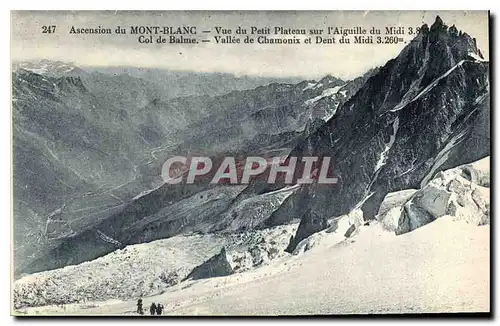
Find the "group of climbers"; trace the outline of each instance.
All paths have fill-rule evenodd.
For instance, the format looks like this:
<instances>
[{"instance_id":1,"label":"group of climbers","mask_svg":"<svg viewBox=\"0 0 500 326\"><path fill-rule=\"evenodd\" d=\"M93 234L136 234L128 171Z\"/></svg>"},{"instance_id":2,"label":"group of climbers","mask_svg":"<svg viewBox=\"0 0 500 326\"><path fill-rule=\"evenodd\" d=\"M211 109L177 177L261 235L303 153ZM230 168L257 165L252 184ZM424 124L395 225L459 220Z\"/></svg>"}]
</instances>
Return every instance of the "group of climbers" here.
<instances>
[{"instance_id":1,"label":"group of climbers","mask_svg":"<svg viewBox=\"0 0 500 326\"><path fill-rule=\"evenodd\" d=\"M155 304L154 301L150 306L150 315L162 315L164 308L164 306L160 303ZM138 299L137 306L137 313L144 315L144 313L142 299Z\"/></svg>"}]
</instances>

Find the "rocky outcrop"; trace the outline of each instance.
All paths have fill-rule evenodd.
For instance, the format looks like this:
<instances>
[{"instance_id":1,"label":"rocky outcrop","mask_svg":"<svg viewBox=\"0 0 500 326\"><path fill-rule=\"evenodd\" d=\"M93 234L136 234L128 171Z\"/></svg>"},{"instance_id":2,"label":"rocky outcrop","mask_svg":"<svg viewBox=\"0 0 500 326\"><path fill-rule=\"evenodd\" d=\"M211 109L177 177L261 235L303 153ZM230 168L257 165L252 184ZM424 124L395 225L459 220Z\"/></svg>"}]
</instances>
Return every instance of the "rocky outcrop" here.
<instances>
[{"instance_id":1,"label":"rocky outcrop","mask_svg":"<svg viewBox=\"0 0 500 326\"><path fill-rule=\"evenodd\" d=\"M364 224L363 214L360 208L352 211L348 214L333 218L328 221L329 227L322 231L315 233L300 241L292 253L293 255L297 255L323 245L335 245L343 241L356 235Z\"/></svg>"},{"instance_id":2,"label":"rocky outcrop","mask_svg":"<svg viewBox=\"0 0 500 326\"><path fill-rule=\"evenodd\" d=\"M302 219L296 232L295 236L291 238L288 247L284 250L287 252L292 253L298 244L303 240L315 233L323 230L328 227L328 222L326 218L319 215L312 211L308 211Z\"/></svg>"},{"instance_id":3,"label":"rocky outcrop","mask_svg":"<svg viewBox=\"0 0 500 326\"><path fill-rule=\"evenodd\" d=\"M388 195L381 205L380 213L377 218L385 228L398 234L402 234L412 231L445 215L454 217L458 220L464 220L475 225L488 224L490 219L490 193L488 188L481 185L489 185L489 171L478 166L488 167L490 158L486 158L481 161L440 172L426 185L418 191L404 192L399 192ZM394 197L399 197L398 201L393 200Z\"/></svg>"},{"instance_id":4,"label":"rocky outcrop","mask_svg":"<svg viewBox=\"0 0 500 326\"><path fill-rule=\"evenodd\" d=\"M416 189L406 189L408 190L403 190L389 193L386 195L379 208L377 216L382 217L384 216L393 208L401 206L409 200L418 190Z\"/></svg>"},{"instance_id":5,"label":"rocky outcrop","mask_svg":"<svg viewBox=\"0 0 500 326\"><path fill-rule=\"evenodd\" d=\"M207 278L224 276L231 275L233 271L230 264L227 259L226 252L225 248L223 246L219 254L215 255L208 260L202 264L194 268L188 275L184 280L192 279L194 280Z\"/></svg>"},{"instance_id":6,"label":"rocky outcrop","mask_svg":"<svg viewBox=\"0 0 500 326\"><path fill-rule=\"evenodd\" d=\"M381 203L388 193L405 189L417 189L423 187L436 173L489 155L490 145L489 64L483 60L480 52L472 38L466 33L456 34L455 28L450 31L439 17L430 28L422 28L420 33L402 50L400 54L377 71L353 97L338 109L335 115L320 128L298 144L289 156L297 156L299 161L304 156L328 156L334 159L332 175L339 177L339 184L334 186L318 184L307 185L286 199L280 209L274 212L271 220L281 222L291 217L302 216L309 208L321 216L340 216L360 206L366 220L375 218ZM262 186L255 184L256 191L262 191ZM303 194L314 193L314 198Z\"/></svg>"},{"instance_id":7,"label":"rocky outcrop","mask_svg":"<svg viewBox=\"0 0 500 326\"><path fill-rule=\"evenodd\" d=\"M411 201L405 204L403 213L400 218L395 232L397 235L409 232L429 223L437 218L431 214L423 207Z\"/></svg>"},{"instance_id":8,"label":"rocky outcrop","mask_svg":"<svg viewBox=\"0 0 500 326\"><path fill-rule=\"evenodd\" d=\"M347 238L351 237L351 236L354 232L356 228L355 225L351 225L348 229L344 234L345 237Z\"/></svg>"},{"instance_id":9,"label":"rocky outcrop","mask_svg":"<svg viewBox=\"0 0 500 326\"><path fill-rule=\"evenodd\" d=\"M380 206L376 218L381 224L383 227L389 231L396 231L402 211L403 205L418 191L415 189L408 189L389 193L385 197Z\"/></svg>"},{"instance_id":10,"label":"rocky outcrop","mask_svg":"<svg viewBox=\"0 0 500 326\"><path fill-rule=\"evenodd\" d=\"M81 78L77 76L78 77L70 76L65 76L67 77L62 77L57 80L55 84L59 87L58 88L66 92L71 92L75 90L76 89L83 92L87 90L86 89L83 83Z\"/></svg>"},{"instance_id":11,"label":"rocky outcrop","mask_svg":"<svg viewBox=\"0 0 500 326\"><path fill-rule=\"evenodd\" d=\"M295 223L261 230L251 230L244 232L240 232L228 235L230 239L230 243L226 246L227 250L227 257L235 274L247 271L254 268L269 264L274 260L289 255L283 251L289 243L289 240L293 235L297 229L299 223Z\"/></svg>"}]
</instances>

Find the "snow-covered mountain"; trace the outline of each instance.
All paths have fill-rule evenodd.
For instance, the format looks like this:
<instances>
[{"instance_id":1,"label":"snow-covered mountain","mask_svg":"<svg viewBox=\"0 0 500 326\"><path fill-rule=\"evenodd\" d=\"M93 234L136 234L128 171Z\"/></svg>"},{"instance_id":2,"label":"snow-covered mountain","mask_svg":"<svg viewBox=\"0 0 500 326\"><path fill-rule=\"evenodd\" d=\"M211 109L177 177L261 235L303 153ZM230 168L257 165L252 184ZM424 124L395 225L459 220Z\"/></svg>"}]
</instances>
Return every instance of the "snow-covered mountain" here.
<instances>
[{"instance_id":1,"label":"snow-covered mountain","mask_svg":"<svg viewBox=\"0 0 500 326\"><path fill-rule=\"evenodd\" d=\"M390 192L423 186L441 170L477 160L490 154L490 143L489 64L483 60L473 38L467 34L447 26L438 17L429 29L425 24L419 33L401 52L397 57L391 60L366 82L360 90L338 109L336 114L315 132L301 141L290 154L294 156L327 156L335 158L333 172L341 181L335 186L316 184L303 187L288 198L265 224L276 225L284 223L292 216L306 216L311 212L323 217L343 214L357 208L362 209L366 221L374 218L384 197ZM278 188L285 185L255 184L244 191L249 195ZM314 200L310 200L310 194L314 194Z\"/></svg>"},{"instance_id":2,"label":"snow-covered mountain","mask_svg":"<svg viewBox=\"0 0 500 326\"><path fill-rule=\"evenodd\" d=\"M13 64L12 71L26 70L34 73L42 75L57 76L63 76L76 75L84 73L84 71L73 64L63 62L59 61L54 61L42 59L42 60L35 61L17 62Z\"/></svg>"}]
</instances>

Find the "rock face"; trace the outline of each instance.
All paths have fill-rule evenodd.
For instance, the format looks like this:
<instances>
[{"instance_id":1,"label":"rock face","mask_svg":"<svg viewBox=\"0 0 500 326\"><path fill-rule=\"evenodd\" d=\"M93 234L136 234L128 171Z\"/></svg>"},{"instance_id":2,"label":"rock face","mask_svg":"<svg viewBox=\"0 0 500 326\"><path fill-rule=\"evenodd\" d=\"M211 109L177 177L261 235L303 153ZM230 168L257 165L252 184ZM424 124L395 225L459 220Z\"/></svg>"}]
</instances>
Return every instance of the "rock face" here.
<instances>
[{"instance_id":1,"label":"rock face","mask_svg":"<svg viewBox=\"0 0 500 326\"><path fill-rule=\"evenodd\" d=\"M283 225L267 229L251 230L245 232L231 233L227 234L230 238L230 244L226 245L228 258L234 273L239 273L271 263L275 259L289 255L284 250L288 245L290 237L294 234L298 227L298 223L293 224Z\"/></svg>"},{"instance_id":2,"label":"rock face","mask_svg":"<svg viewBox=\"0 0 500 326\"><path fill-rule=\"evenodd\" d=\"M200 279L215 277L231 275L233 271L230 264L227 259L226 252L225 248L223 246L219 254L215 255L208 260L202 264L194 268L188 275L185 280L191 279L195 280Z\"/></svg>"},{"instance_id":3,"label":"rock face","mask_svg":"<svg viewBox=\"0 0 500 326\"><path fill-rule=\"evenodd\" d=\"M311 211L308 211L301 220L299 225L295 236L291 238L288 246L285 251L291 253L293 252L296 247L300 242L308 237L313 234L323 230L328 227L328 222L327 218L321 216Z\"/></svg>"},{"instance_id":4,"label":"rock face","mask_svg":"<svg viewBox=\"0 0 500 326\"><path fill-rule=\"evenodd\" d=\"M415 189L409 189L407 190L403 190L390 193L386 195L379 208L376 218L383 226L386 230L395 232L398 226L399 221L403 209L403 205L412 198L412 196L418 191Z\"/></svg>"},{"instance_id":5,"label":"rock face","mask_svg":"<svg viewBox=\"0 0 500 326\"><path fill-rule=\"evenodd\" d=\"M369 79L359 91L337 110L336 114L320 128L297 145L290 155L299 157L308 156L328 156L334 158L333 174L341 180L336 186L316 184L304 186L288 198L268 221L268 225L283 223L287 218L304 215L306 211L311 210L324 217L339 216L359 207L363 210L365 220L373 219L377 214L381 202L388 193L405 189L417 189L427 184L437 172L466 163L472 162L489 155L490 147L489 65L484 60L472 37L465 33L455 34L438 18L430 28L423 26L420 33L406 46L396 58L391 60ZM255 184L247 192L269 189L269 185ZM310 193L316 194L312 200Z\"/></svg>"},{"instance_id":6,"label":"rock face","mask_svg":"<svg viewBox=\"0 0 500 326\"><path fill-rule=\"evenodd\" d=\"M380 206L378 211L377 216L382 217L385 215L393 208L401 206L411 198L417 191L417 189L407 189L409 190L404 190L388 193L383 200Z\"/></svg>"},{"instance_id":7,"label":"rock face","mask_svg":"<svg viewBox=\"0 0 500 326\"><path fill-rule=\"evenodd\" d=\"M352 237L363 227L363 215L361 209L356 209L348 214L330 219L328 228L322 231L313 234L298 243L292 253L293 255L297 255L322 245L330 246L335 245Z\"/></svg>"}]
</instances>

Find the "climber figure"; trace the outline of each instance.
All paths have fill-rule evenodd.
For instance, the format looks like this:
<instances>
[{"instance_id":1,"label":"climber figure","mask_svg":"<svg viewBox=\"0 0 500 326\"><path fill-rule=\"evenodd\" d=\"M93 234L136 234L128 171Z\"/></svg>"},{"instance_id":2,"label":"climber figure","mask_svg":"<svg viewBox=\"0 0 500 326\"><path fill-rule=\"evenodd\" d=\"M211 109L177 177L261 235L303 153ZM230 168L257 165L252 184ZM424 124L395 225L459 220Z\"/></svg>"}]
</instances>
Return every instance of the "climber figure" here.
<instances>
[{"instance_id":1,"label":"climber figure","mask_svg":"<svg viewBox=\"0 0 500 326\"><path fill-rule=\"evenodd\" d=\"M143 308L142 299L138 299L137 304L137 313L138 313L142 315L144 314Z\"/></svg>"},{"instance_id":2,"label":"climber figure","mask_svg":"<svg viewBox=\"0 0 500 326\"><path fill-rule=\"evenodd\" d=\"M158 315L162 315L163 310L164 308L162 304L158 303L156 307L156 314Z\"/></svg>"},{"instance_id":3,"label":"climber figure","mask_svg":"<svg viewBox=\"0 0 500 326\"><path fill-rule=\"evenodd\" d=\"M156 310L156 306L154 302L153 302L150 307L150 313L151 315L155 315Z\"/></svg>"}]
</instances>

